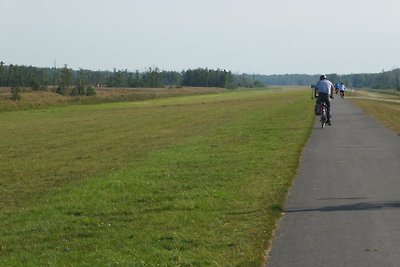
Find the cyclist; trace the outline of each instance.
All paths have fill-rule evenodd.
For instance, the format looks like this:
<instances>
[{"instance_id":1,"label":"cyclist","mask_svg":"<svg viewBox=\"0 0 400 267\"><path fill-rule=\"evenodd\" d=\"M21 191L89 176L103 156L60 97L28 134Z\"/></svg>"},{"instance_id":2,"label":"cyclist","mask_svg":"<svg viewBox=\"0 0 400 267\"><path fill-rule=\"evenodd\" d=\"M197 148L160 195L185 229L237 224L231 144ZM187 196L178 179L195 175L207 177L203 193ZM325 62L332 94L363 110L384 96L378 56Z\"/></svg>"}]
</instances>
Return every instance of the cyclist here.
<instances>
[{"instance_id":1,"label":"cyclist","mask_svg":"<svg viewBox=\"0 0 400 267\"><path fill-rule=\"evenodd\" d=\"M346 87L343 82L340 84L340 95L343 100L344 98L344 93L346 89Z\"/></svg>"},{"instance_id":2,"label":"cyclist","mask_svg":"<svg viewBox=\"0 0 400 267\"><path fill-rule=\"evenodd\" d=\"M320 75L320 80L316 83L315 88L314 95L317 99L317 102L318 106L321 102L325 102L327 106L327 110L328 120L326 124L331 125L330 103L329 97L333 99L333 93L335 89L333 84L332 83L332 82L327 79L326 75Z\"/></svg>"},{"instance_id":3,"label":"cyclist","mask_svg":"<svg viewBox=\"0 0 400 267\"><path fill-rule=\"evenodd\" d=\"M340 85L337 81L335 84L335 94L337 94L340 88Z\"/></svg>"}]
</instances>

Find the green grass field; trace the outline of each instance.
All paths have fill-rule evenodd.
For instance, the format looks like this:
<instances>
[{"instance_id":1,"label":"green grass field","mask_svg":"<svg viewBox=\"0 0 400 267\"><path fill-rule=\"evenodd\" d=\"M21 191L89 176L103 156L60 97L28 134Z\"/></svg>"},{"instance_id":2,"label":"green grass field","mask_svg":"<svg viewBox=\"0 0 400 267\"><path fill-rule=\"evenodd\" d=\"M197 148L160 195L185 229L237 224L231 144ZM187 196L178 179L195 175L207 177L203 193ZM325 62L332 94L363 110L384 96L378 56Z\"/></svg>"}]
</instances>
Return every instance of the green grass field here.
<instances>
[{"instance_id":1,"label":"green grass field","mask_svg":"<svg viewBox=\"0 0 400 267\"><path fill-rule=\"evenodd\" d=\"M295 175L301 152L313 125L313 102L309 97L309 89L296 89L288 90L261 90L157 99L147 101L92 105L76 105L35 110L0 112L0 266L257 266L261 264L288 189Z\"/></svg>"}]
</instances>

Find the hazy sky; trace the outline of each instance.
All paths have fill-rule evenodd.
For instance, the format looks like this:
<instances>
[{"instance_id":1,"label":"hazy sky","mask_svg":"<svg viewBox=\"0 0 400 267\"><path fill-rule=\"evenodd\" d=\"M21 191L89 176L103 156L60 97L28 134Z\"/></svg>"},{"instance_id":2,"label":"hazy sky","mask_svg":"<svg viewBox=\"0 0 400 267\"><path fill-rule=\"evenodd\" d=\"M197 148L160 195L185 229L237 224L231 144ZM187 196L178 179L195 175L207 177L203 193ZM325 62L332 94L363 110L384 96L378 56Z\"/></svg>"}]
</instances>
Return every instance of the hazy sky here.
<instances>
[{"instance_id":1,"label":"hazy sky","mask_svg":"<svg viewBox=\"0 0 400 267\"><path fill-rule=\"evenodd\" d=\"M180 70L202 67L227 69L237 73L277 74L294 73L316 74L325 73L337 73L341 74L371 72L378 72L400 67L400 0L122 0L0 0L0 60L7 64L30 65L42 67L53 67L55 60L59 68L65 64L74 69L111 70L115 68L141 71L149 67L157 67L163 70Z\"/></svg>"}]
</instances>

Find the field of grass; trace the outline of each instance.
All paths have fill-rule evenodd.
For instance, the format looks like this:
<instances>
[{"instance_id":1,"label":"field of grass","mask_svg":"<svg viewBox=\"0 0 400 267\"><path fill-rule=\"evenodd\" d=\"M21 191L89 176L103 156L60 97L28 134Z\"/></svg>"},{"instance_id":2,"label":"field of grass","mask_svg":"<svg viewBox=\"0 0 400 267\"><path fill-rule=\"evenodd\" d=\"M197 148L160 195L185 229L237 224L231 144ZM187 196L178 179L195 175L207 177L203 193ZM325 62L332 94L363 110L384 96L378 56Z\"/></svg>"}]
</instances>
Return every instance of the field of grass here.
<instances>
[{"instance_id":1,"label":"field of grass","mask_svg":"<svg viewBox=\"0 0 400 267\"><path fill-rule=\"evenodd\" d=\"M308 90L294 89L290 90L262 90L166 98L143 101L92 105L77 105L0 113L0 266L260 266L289 186L296 172L301 151L310 133L314 118Z\"/></svg>"},{"instance_id":2,"label":"field of grass","mask_svg":"<svg viewBox=\"0 0 400 267\"><path fill-rule=\"evenodd\" d=\"M380 93L376 89L374 92L363 90L361 90L356 92L352 98L351 97L352 101L368 114L382 122L383 124L397 132L400 136L400 95L396 90L390 93L383 91L385 92Z\"/></svg>"}]
</instances>

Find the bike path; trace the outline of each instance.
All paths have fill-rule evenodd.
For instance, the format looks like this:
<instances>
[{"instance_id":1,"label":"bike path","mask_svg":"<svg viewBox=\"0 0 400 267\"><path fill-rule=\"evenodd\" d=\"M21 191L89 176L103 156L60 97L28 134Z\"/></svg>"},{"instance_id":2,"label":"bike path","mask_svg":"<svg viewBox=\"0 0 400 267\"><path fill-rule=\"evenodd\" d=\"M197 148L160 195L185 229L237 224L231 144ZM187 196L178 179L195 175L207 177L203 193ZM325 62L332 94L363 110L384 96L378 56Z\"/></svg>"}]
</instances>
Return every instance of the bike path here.
<instances>
[{"instance_id":1,"label":"bike path","mask_svg":"<svg viewBox=\"0 0 400 267\"><path fill-rule=\"evenodd\" d=\"M267 267L316 266L387 266L400 266L400 137L367 115L346 99L333 99L332 104L332 126L326 126L323 130L317 118L307 145L304 149L298 173L289 194L284 210L284 215L278 226L267 263Z\"/></svg>"}]
</instances>

